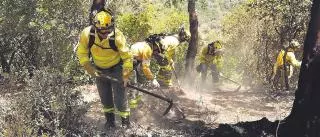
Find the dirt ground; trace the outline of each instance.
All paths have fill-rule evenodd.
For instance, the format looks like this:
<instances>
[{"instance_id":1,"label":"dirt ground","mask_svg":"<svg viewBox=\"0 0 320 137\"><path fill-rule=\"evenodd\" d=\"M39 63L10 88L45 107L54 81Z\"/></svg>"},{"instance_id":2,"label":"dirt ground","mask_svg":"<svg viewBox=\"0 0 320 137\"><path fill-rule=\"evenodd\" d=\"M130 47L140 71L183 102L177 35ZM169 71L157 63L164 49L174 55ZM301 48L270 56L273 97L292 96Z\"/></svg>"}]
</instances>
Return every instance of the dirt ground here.
<instances>
[{"instance_id":1,"label":"dirt ground","mask_svg":"<svg viewBox=\"0 0 320 137\"><path fill-rule=\"evenodd\" d=\"M294 98L293 92L276 93L276 94L257 89L252 89L248 87L243 87L238 91L234 91L238 86L227 83L219 84L218 88L204 88L196 84L191 86L183 86L182 90L176 87L176 88L160 90L152 90L152 92L171 97L174 101L174 107L166 116L162 116L163 111L164 112L168 105L167 103L147 95L144 95L142 101L136 109L132 110L132 115L131 120L133 124L132 128L128 129L119 128L111 129L104 129L104 116L101 110L102 106L101 106L98 93L94 85L86 85L79 87L83 94L85 100L91 104L91 108L87 114L87 121L97 126L96 129L102 136L202 136L207 129L216 129L220 123L233 124L243 121L255 121L266 117L269 121L274 121L278 119L282 119L287 116L290 111ZM181 110L185 116L184 120L183 117Z\"/></svg>"}]
</instances>

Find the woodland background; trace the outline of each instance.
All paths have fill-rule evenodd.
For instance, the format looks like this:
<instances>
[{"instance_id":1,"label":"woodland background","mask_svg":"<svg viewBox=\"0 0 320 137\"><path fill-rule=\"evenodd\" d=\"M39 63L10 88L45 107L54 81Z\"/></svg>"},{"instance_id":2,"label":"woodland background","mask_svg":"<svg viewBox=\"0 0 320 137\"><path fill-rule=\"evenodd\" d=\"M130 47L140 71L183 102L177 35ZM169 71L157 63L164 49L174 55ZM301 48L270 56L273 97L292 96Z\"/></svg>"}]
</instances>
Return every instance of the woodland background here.
<instances>
[{"instance_id":1,"label":"woodland background","mask_svg":"<svg viewBox=\"0 0 320 137\"><path fill-rule=\"evenodd\" d=\"M96 134L94 129L82 119L89 107L80 93L75 87L86 84L93 84L93 80L88 76L80 66L74 52L74 47L77 42L80 31L89 24L88 16L91 0L74 0L1 0L0 5L0 71L5 77L0 88L1 97L11 101L1 101L4 105L0 107L0 135L13 136L48 134L78 136L91 136ZM302 43L305 37L310 17L310 9L313 2L309 0L196 0L196 8L199 24L199 38L197 46L198 50L202 47L215 40L221 40L226 50L224 58L223 74L247 86L261 90L274 91L270 80L273 64L279 51L285 41L295 39ZM107 5L115 14L117 27L125 34L128 44L144 40L150 34L163 32L175 33L182 24L189 29L189 17L187 7L189 1L183 0L124 0L120 1L110 0ZM179 47L176 57L176 66L179 76L185 76L184 68L186 51L189 45L185 44ZM291 81L291 87L296 87L298 80L298 71L297 68ZM302 56L302 49L295 54L299 60Z\"/></svg>"}]
</instances>

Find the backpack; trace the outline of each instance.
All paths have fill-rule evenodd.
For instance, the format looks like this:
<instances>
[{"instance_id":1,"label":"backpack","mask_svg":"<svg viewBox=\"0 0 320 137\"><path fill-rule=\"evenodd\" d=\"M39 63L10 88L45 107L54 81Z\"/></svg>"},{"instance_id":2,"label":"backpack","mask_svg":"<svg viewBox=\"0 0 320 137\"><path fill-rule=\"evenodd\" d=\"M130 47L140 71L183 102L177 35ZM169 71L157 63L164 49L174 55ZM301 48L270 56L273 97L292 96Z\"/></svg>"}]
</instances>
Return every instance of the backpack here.
<instances>
[{"instance_id":1,"label":"backpack","mask_svg":"<svg viewBox=\"0 0 320 137\"><path fill-rule=\"evenodd\" d=\"M160 40L164 38L164 37L168 35L164 33L160 33L158 34L153 34L149 36L149 37L145 39L146 42L152 44L152 46L157 45L159 45L159 47L158 47L160 51L161 54L164 50L163 47L163 46L160 42ZM153 50L154 50L153 46L152 49Z\"/></svg>"},{"instance_id":2,"label":"backpack","mask_svg":"<svg viewBox=\"0 0 320 137\"><path fill-rule=\"evenodd\" d=\"M115 51L116 52L118 52L118 49L115 43L115 29L114 31L114 35L113 35L109 38L109 42L110 48L106 48L102 47L99 45L94 43L95 39L95 31L94 26L91 26L90 30L89 39L88 47L89 51L89 58L91 55L91 49L94 44L99 47L103 49L111 49Z\"/></svg>"},{"instance_id":3,"label":"backpack","mask_svg":"<svg viewBox=\"0 0 320 137\"><path fill-rule=\"evenodd\" d=\"M208 45L207 55L214 55L215 53L215 47L214 46L215 42L213 42L209 44Z\"/></svg>"},{"instance_id":4,"label":"backpack","mask_svg":"<svg viewBox=\"0 0 320 137\"><path fill-rule=\"evenodd\" d=\"M104 0L100 1L100 3L96 3L96 0L93 0L93 2L90 9L89 20L89 24L92 25L93 25L93 19L97 12L101 11L105 9L106 1Z\"/></svg>"}]
</instances>

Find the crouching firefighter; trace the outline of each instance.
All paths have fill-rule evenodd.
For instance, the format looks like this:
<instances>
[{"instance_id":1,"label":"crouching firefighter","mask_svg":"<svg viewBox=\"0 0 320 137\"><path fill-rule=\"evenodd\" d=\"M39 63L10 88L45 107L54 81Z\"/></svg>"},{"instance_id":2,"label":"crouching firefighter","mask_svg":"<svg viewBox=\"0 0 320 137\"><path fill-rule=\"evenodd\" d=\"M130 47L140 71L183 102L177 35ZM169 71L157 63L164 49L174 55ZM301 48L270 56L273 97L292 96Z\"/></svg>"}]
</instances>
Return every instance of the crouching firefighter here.
<instances>
[{"instance_id":1,"label":"crouching firefighter","mask_svg":"<svg viewBox=\"0 0 320 137\"><path fill-rule=\"evenodd\" d=\"M134 44L130 47L130 50L133 56L134 60L133 62L134 70L133 84L143 84L146 77L146 80L150 81L153 87L160 87L160 86L158 82L155 78L150 68L150 63L152 55L152 49L148 43L144 41L145 42L138 42ZM130 98L129 105L130 103L130 108L136 108L138 104L138 103L141 99L141 94L140 96L139 92L130 92ZM144 74L144 78L143 76Z\"/></svg>"},{"instance_id":2,"label":"crouching firefighter","mask_svg":"<svg viewBox=\"0 0 320 137\"><path fill-rule=\"evenodd\" d=\"M275 63L273 69L273 74L271 78L272 82L273 80L273 85L278 89L284 87L284 83L288 85L288 83L285 83L285 79L289 80L292 77L293 73L293 67L300 68L301 64L301 61L298 61L295 56L294 52L298 50L300 48L300 44L295 40L293 40L289 43L290 42L286 42L281 50L278 55ZM285 67L287 72L285 75ZM285 60L284 62L284 58L285 56ZM287 78L284 77L287 76Z\"/></svg>"},{"instance_id":3,"label":"crouching firefighter","mask_svg":"<svg viewBox=\"0 0 320 137\"><path fill-rule=\"evenodd\" d=\"M125 89L127 84L130 73L133 68L133 58L130 52L129 53L129 48L126 44L126 40L124 36L121 31L116 28L113 19L110 12L104 10L97 13L94 18L94 25L87 27L81 32L79 41L77 49L77 55L81 64L87 72L89 74L93 77L96 77L96 83L97 87L103 107L103 111L105 115L106 119L106 127L115 127L115 113L121 116L123 126L130 126L129 115L130 117L130 110L128 106L127 93ZM116 78L120 83L113 82L103 77L99 77L99 74L104 74ZM90 60L90 55L92 59L92 63Z\"/></svg>"},{"instance_id":4,"label":"crouching firefighter","mask_svg":"<svg viewBox=\"0 0 320 137\"><path fill-rule=\"evenodd\" d=\"M213 83L218 83L219 81L219 75L221 71L222 67L222 59L223 49L220 41L214 41L201 49L199 58L200 62L200 66L199 64L196 69L197 71L197 72L201 73L202 81L202 83L205 83L208 69L210 69L212 72L212 77Z\"/></svg>"},{"instance_id":5,"label":"crouching firefighter","mask_svg":"<svg viewBox=\"0 0 320 137\"><path fill-rule=\"evenodd\" d=\"M153 46L152 50L153 50L152 56L157 62L160 68L158 72L156 77L161 87L167 88L172 86L172 76L174 68L174 63L173 59L176 51L176 49L181 43L185 42L189 42L190 37L190 33L187 31L185 31L183 27L181 27L178 34L168 35L162 33L149 36L146 40L151 45Z\"/></svg>"}]
</instances>

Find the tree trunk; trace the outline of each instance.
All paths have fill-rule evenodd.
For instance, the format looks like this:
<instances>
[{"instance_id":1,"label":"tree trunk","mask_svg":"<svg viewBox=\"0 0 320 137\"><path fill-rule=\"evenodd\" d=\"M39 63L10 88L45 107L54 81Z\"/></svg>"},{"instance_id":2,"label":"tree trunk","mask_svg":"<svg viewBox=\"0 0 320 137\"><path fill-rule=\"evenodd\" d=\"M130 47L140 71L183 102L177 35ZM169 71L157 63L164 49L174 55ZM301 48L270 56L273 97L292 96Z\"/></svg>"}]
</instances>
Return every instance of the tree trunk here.
<instances>
[{"instance_id":1,"label":"tree trunk","mask_svg":"<svg viewBox=\"0 0 320 137\"><path fill-rule=\"evenodd\" d=\"M193 74L194 63L197 52L198 34L198 23L197 14L195 10L195 0L189 0L188 2L188 6L189 18L190 26L191 40L190 40L187 52L186 58L186 62L185 66L186 70L186 75L184 76L192 76L189 74ZM187 78L188 80L188 77Z\"/></svg>"},{"instance_id":2,"label":"tree trunk","mask_svg":"<svg viewBox=\"0 0 320 137\"><path fill-rule=\"evenodd\" d=\"M9 63L8 63L6 58L4 54L2 54L0 55L1 63L2 71L5 73L10 73L10 67Z\"/></svg>"},{"instance_id":3,"label":"tree trunk","mask_svg":"<svg viewBox=\"0 0 320 137\"><path fill-rule=\"evenodd\" d=\"M320 43L318 43L320 40L320 36L317 37L318 32L320 34L320 0L313 0L313 4L311 10L311 19L309 25L308 31L305 39L304 46L304 53L300 73L298 89L295 94L295 98L292 110L289 116L286 118L285 123L280 126L280 133L281 137L302 137L306 136L311 137L320 137L320 108L319 110L320 103L320 72L319 74L320 66Z\"/></svg>"}]
</instances>

